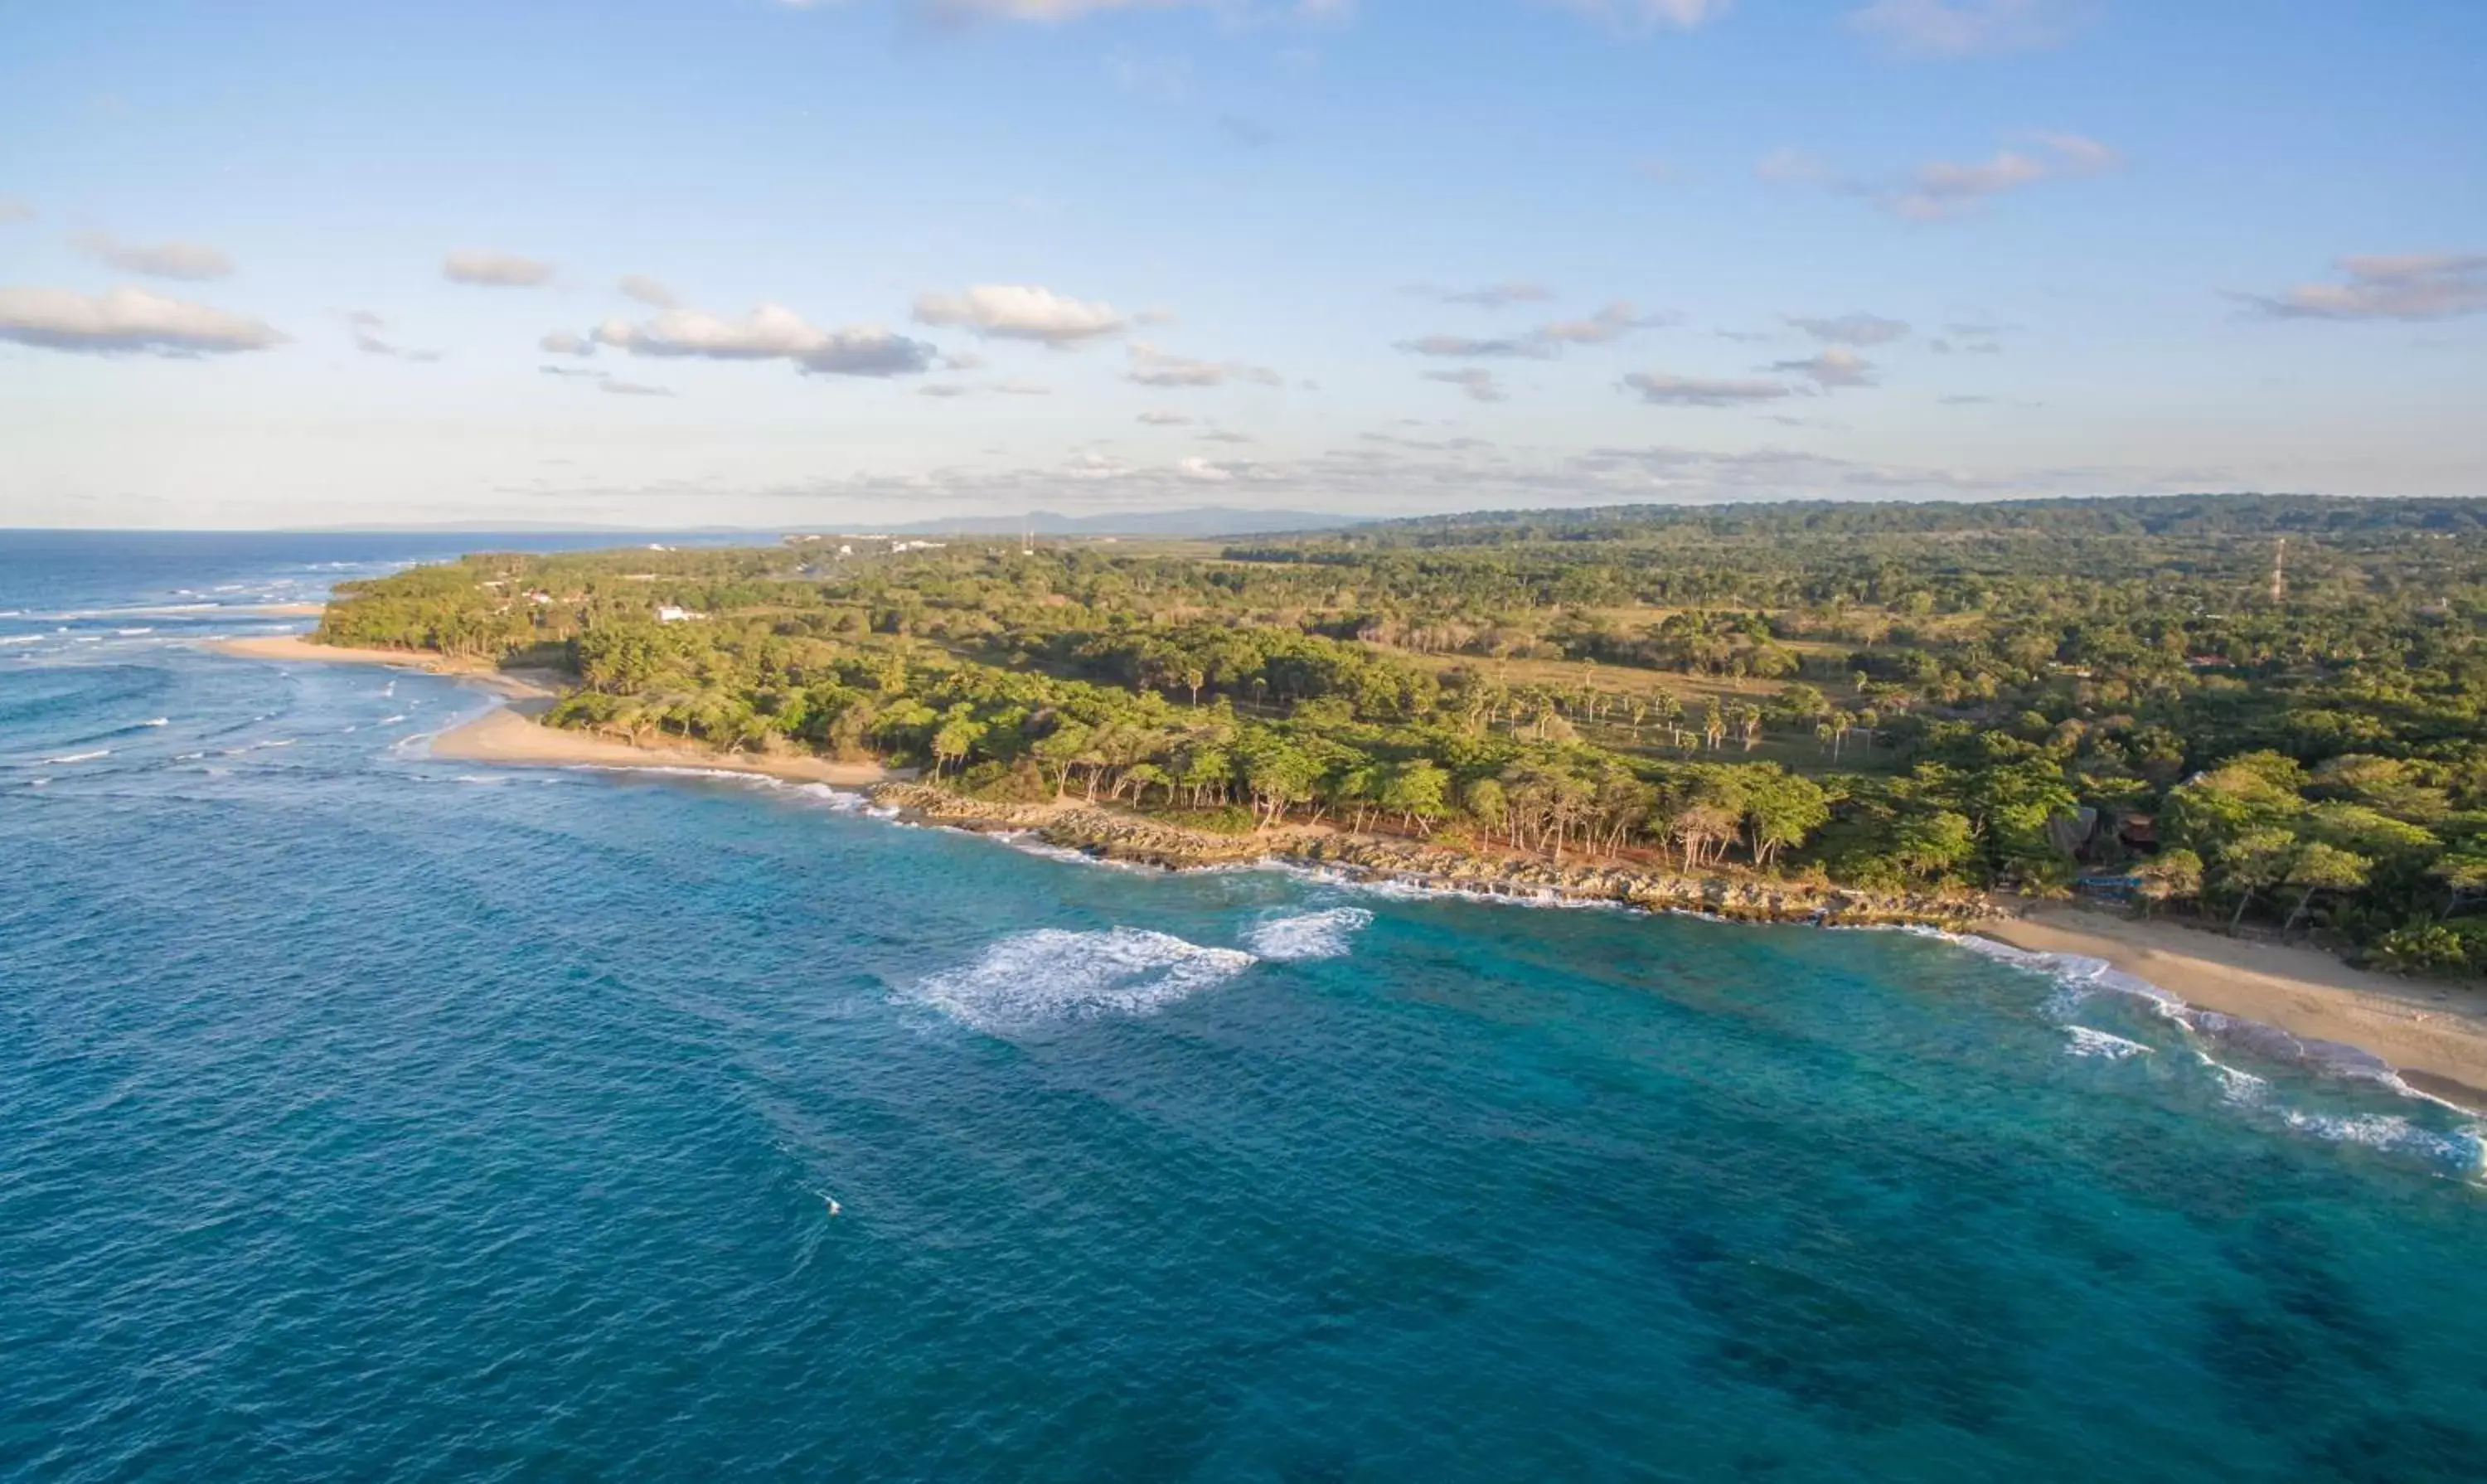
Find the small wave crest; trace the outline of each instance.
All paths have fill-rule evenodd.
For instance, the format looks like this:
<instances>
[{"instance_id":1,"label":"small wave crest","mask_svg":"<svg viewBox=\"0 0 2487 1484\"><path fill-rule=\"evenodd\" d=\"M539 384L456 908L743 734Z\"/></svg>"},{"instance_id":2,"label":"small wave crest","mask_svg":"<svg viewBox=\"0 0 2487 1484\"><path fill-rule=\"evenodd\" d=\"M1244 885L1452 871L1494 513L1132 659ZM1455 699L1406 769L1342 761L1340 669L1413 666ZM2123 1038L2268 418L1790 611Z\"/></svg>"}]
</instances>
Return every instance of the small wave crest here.
<instances>
[{"instance_id":1,"label":"small wave crest","mask_svg":"<svg viewBox=\"0 0 2487 1484\"><path fill-rule=\"evenodd\" d=\"M2134 1056L2153 1054L2154 1049L2143 1043L2074 1023L2064 1027L2068 1038L2067 1051L2075 1056L2121 1061Z\"/></svg>"},{"instance_id":2,"label":"small wave crest","mask_svg":"<svg viewBox=\"0 0 2487 1484\"><path fill-rule=\"evenodd\" d=\"M1354 937L1373 921L1373 913L1363 909L1348 907L1293 916L1271 918L1255 924L1244 937L1253 953L1264 960L1289 962L1340 958L1351 952Z\"/></svg>"},{"instance_id":3,"label":"small wave crest","mask_svg":"<svg viewBox=\"0 0 2487 1484\"><path fill-rule=\"evenodd\" d=\"M70 765L102 759L112 755L112 748L98 749L59 755L45 758L41 761L45 765Z\"/></svg>"},{"instance_id":4,"label":"small wave crest","mask_svg":"<svg viewBox=\"0 0 2487 1484\"><path fill-rule=\"evenodd\" d=\"M1143 1016L1229 980L1256 962L1252 953L1199 945L1163 933L1120 926L1106 931L1081 932L1043 928L992 944L974 964L927 978L913 987L908 995L973 1029L999 1036L1067 1020L1106 1015Z\"/></svg>"}]
</instances>

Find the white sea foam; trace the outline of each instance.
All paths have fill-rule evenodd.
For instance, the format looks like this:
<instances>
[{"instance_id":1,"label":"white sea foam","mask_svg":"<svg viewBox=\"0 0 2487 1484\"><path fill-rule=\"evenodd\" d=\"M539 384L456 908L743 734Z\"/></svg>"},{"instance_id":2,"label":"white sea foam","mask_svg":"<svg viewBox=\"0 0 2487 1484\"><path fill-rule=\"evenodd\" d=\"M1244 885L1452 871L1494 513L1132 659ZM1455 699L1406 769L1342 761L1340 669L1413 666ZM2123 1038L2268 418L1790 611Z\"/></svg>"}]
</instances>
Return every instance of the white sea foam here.
<instances>
[{"instance_id":1,"label":"white sea foam","mask_svg":"<svg viewBox=\"0 0 2487 1484\"><path fill-rule=\"evenodd\" d=\"M381 718L374 725L384 726L402 723L408 719L405 714L398 714Z\"/></svg>"},{"instance_id":2,"label":"white sea foam","mask_svg":"<svg viewBox=\"0 0 2487 1484\"><path fill-rule=\"evenodd\" d=\"M2122 1060L2138 1055L2153 1054L2154 1049L2142 1043L2085 1026L2076 1024L2064 1026L2068 1039L2067 1052L2076 1056L2112 1060Z\"/></svg>"},{"instance_id":3,"label":"white sea foam","mask_svg":"<svg viewBox=\"0 0 2487 1484\"><path fill-rule=\"evenodd\" d=\"M111 756L111 749L103 748L44 758L41 761L46 765L69 765L98 760Z\"/></svg>"},{"instance_id":4,"label":"white sea foam","mask_svg":"<svg viewBox=\"0 0 2487 1484\"><path fill-rule=\"evenodd\" d=\"M1339 958L1351 953L1354 937L1371 923L1374 914L1360 908L1339 908L1306 914L1267 919L1256 924L1245 934L1245 940L1256 956L1271 961L1302 961Z\"/></svg>"},{"instance_id":5,"label":"white sea foam","mask_svg":"<svg viewBox=\"0 0 2487 1484\"><path fill-rule=\"evenodd\" d=\"M0 645L25 645L38 643L47 636L39 634L0 635Z\"/></svg>"},{"instance_id":6,"label":"white sea foam","mask_svg":"<svg viewBox=\"0 0 2487 1484\"><path fill-rule=\"evenodd\" d=\"M975 964L926 978L908 992L909 997L934 1007L972 1029L1003 1035L1071 1019L1108 1014L1143 1016L1229 980L1255 962L1253 955L1233 949L1206 947L1162 933L1126 927L1094 933L1046 929L1018 935L992 945Z\"/></svg>"},{"instance_id":7,"label":"white sea foam","mask_svg":"<svg viewBox=\"0 0 2487 1484\"><path fill-rule=\"evenodd\" d=\"M2487 1141L2482 1141L2482 1131L2475 1127L2450 1132L2430 1131L2397 1115L2369 1113L2356 1114L2324 1114L2283 1108L2280 1115L2290 1129L2332 1141L2359 1144L2391 1154L2417 1157L2473 1170L2487 1163Z\"/></svg>"},{"instance_id":8,"label":"white sea foam","mask_svg":"<svg viewBox=\"0 0 2487 1484\"><path fill-rule=\"evenodd\" d=\"M151 634L155 630L151 627L115 629L114 633L119 636L137 636Z\"/></svg>"},{"instance_id":9,"label":"white sea foam","mask_svg":"<svg viewBox=\"0 0 2487 1484\"><path fill-rule=\"evenodd\" d=\"M175 756L174 761L190 761L202 759L206 756L206 752L190 752Z\"/></svg>"},{"instance_id":10,"label":"white sea foam","mask_svg":"<svg viewBox=\"0 0 2487 1484\"><path fill-rule=\"evenodd\" d=\"M160 717L146 719L136 724L141 727L152 728L161 728L169 725L169 717Z\"/></svg>"}]
</instances>

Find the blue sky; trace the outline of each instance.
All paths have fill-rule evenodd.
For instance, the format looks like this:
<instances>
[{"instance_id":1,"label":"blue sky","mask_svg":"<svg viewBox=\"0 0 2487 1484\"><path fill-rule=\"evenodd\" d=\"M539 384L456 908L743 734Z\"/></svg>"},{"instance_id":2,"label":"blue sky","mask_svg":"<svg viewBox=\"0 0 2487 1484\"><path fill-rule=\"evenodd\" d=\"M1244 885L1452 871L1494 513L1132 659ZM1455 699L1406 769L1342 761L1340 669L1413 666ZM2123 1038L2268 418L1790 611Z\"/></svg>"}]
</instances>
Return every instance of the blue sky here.
<instances>
[{"instance_id":1,"label":"blue sky","mask_svg":"<svg viewBox=\"0 0 2487 1484\"><path fill-rule=\"evenodd\" d=\"M1221 504L1383 513L1642 500L2010 495L2221 489L2487 494L2487 113L2474 95L2487 9L2472 0L666 0L403 6L100 2L0 16L0 525L290 525L377 521L832 524L1048 508L1083 512Z\"/></svg>"}]
</instances>

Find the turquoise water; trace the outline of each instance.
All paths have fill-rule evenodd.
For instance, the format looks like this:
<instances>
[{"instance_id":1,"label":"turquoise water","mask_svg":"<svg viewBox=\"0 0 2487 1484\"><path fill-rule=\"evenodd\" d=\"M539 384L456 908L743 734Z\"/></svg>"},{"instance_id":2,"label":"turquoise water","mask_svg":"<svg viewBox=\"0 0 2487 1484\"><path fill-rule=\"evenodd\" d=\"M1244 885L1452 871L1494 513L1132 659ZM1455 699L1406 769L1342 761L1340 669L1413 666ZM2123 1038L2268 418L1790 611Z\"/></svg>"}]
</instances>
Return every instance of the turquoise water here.
<instances>
[{"instance_id":1,"label":"turquoise water","mask_svg":"<svg viewBox=\"0 0 2487 1484\"><path fill-rule=\"evenodd\" d=\"M1175 878L1095 866L877 818L830 793L684 776L486 770L427 759L421 738L487 703L431 676L221 659L195 640L283 626L240 609L460 545L402 539L0 537L0 1475L44 1479L848 1478L949 1480L2477 1479L2487 1442L2487 1203L2471 1117L2064 970L2010 966L1940 940L1405 898L1268 869Z\"/></svg>"}]
</instances>

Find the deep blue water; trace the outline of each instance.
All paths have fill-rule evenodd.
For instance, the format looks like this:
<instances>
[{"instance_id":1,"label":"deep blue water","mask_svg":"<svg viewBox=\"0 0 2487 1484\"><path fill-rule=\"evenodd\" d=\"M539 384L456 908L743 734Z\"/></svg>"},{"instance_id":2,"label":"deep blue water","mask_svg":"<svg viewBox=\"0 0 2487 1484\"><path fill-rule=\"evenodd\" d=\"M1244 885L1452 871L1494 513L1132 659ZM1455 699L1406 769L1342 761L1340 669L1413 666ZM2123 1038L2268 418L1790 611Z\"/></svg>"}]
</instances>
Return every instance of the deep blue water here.
<instances>
[{"instance_id":1,"label":"deep blue water","mask_svg":"<svg viewBox=\"0 0 2487 1484\"><path fill-rule=\"evenodd\" d=\"M432 676L220 658L197 639L289 626L246 609L472 543L438 537L0 537L0 1475L42 1479L1805 1480L2477 1480L2487 1468L2487 1205L2471 1119L2378 1081L2263 1055L2125 994L1931 939L1392 897L1273 870L1169 878L1048 858L989 840L897 826L821 791L590 770L489 771L427 759L421 738L487 703Z\"/></svg>"}]
</instances>

